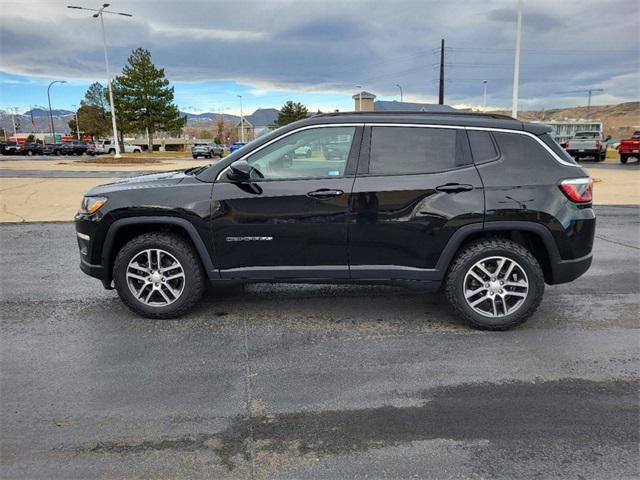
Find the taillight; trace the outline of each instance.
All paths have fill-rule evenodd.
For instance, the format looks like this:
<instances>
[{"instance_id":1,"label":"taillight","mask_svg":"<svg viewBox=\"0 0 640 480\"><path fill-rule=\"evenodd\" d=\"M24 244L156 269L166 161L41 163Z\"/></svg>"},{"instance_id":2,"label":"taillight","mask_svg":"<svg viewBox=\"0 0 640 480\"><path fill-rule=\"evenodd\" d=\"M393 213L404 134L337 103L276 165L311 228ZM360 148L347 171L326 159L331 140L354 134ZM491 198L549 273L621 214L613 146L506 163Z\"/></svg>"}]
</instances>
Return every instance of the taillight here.
<instances>
[{"instance_id":1,"label":"taillight","mask_svg":"<svg viewBox=\"0 0 640 480\"><path fill-rule=\"evenodd\" d=\"M592 201L593 182L591 177L576 178L564 180L560 183L560 187L564 194L572 201L578 203L588 203Z\"/></svg>"},{"instance_id":2,"label":"taillight","mask_svg":"<svg viewBox=\"0 0 640 480\"><path fill-rule=\"evenodd\" d=\"M569 149L570 145L570 142L567 140L565 144L565 149Z\"/></svg>"},{"instance_id":3,"label":"taillight","mask_svg":"<svg viewBox=\"0 0 640 480\"><path fill-rule=\"evenodd\" d=\"M601 142L598 140L596 140L596 145L595 143L596 149L600 149L601 147Z\"/></svg>"}]
</instances>

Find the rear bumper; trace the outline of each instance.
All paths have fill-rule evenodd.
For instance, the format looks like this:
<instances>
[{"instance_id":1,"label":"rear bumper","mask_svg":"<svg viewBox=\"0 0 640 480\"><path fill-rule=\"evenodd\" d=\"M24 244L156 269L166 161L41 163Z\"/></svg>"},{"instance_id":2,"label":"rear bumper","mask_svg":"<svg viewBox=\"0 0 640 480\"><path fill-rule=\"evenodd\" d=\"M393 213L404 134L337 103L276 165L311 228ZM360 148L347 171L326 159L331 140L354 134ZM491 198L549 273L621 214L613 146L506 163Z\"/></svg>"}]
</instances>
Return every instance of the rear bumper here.
<instances>
[{"instance_id":1,"label":"rear bumper","mask_svg":"<svg viewBox=\"0 0 640 480\"><path fill-rule=\"evenodd\" d=\"M602 149L575 149L571 148L566 150L568 154L572 156L581 155L594 155L602 153Z\"/></svg>"},{"instance_id":2,"label":"rear bumper","mask_svg":"<svg viewBox=\"0 0 640 480\"><path fill-rule=\"evenodd\" d=\"M558 284L570 282L576 279L585 273L591 267L593 256L591 252L587 255L576 259L566 260L558 260L552 263L552 275L549 284Z\"/></svg>"}]
</instances>

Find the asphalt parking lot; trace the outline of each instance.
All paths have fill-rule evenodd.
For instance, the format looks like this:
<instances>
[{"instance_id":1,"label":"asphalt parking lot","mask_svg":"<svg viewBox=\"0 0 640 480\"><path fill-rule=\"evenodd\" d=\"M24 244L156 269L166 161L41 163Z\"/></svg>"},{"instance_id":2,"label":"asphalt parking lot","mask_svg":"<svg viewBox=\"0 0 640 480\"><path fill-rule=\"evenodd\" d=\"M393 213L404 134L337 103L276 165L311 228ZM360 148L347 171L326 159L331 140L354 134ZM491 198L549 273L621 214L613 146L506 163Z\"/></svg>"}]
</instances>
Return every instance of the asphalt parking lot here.
<instances>
[{"instance_id":1,"label":"asphalt parking lot","mask_svg":"<svg viewBox=\"0 0 640 480\"><path fill-rule=\"evenodd\" d=\"M1 478L458 478L637 478L640 473L638 417L640 285L640 207L598 207L598 228L592 270L574 283L548 288L540 310L524 326L505 333L472 331L455 318L441 297L388 287L256 285L214 292L186 319L156 322L135 317L119 301L116 294L80 272L72 223L0 224L0 283L2 336L0 342Z\"/></svg>"}]
</instances>

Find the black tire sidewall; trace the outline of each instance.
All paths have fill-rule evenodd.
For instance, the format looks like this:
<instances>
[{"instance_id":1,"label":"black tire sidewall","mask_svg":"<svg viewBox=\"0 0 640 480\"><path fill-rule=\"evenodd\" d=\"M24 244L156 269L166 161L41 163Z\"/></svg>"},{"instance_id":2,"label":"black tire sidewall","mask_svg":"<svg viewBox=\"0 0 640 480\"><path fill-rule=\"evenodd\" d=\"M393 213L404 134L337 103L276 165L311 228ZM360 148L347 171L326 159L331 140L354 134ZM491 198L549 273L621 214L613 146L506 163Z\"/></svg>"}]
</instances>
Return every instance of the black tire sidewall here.
<instances>
[{"instance_id":1,"label":"black tire sidewall","mask_svg":"<svg viewBox=\"0 0 640 480\"><path fill-rule=\"evenodd\" d=\"M454 308L475 327L497 330L507 329L523 322L538 306L544 293L544 278L541 268L532 256L520 253L517 249L496 247L483 250L467 257L456 271L454 277L447 280L453 282L451 295L455 303ZM488 258L494 256L502 256L516 261L525 271L529 284L529 290L528 295L523 304L514 312L506 316L498 318L486 317L474 311L468 304L464 295L464 278L470 268L476 263L484 258Z\"/></svg>"},{"instance_id":2,"label":"black tire sidewall","mask_svg":"<svg viewBox=\"0 0 640 480\"><path fill-rule=\"evenodd\" d=\"M151 318L172 318L186 312L199 298L203 289L203 273L201 267L194 256L192 247L179 237L171 235L157 234L150 234L135 238L123 247L118 254L114 262L114 285L120 297L129 308L140 315ZM133 257L145 249L162 249L174 256L182 266L185 276L185 284L182 294L175 302L163 307L153 307L138 301L129 289L126 279L126 268Z\"/></svg>"}]
</instances>

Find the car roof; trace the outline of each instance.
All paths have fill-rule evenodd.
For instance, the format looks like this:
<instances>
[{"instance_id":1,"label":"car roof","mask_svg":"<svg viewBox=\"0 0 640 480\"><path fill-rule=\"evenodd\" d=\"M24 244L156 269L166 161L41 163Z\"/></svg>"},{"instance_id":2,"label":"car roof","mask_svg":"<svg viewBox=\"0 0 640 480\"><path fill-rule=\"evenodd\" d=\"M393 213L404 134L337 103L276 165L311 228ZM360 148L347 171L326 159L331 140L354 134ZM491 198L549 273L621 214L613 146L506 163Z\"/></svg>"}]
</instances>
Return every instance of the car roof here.
<instances>
[{"instance_id":1,"label":"car roof","mask_svg":"<svg viewBox=\"0 0 640 480\"><path fill-rule=\"evenodd\" d=\"M505 115L487 113L465 112L337 112L335 113L318 114L296 123L296 125L301 126L306 124L311 125L325 123L396 123L401 124L405 123L460 126L517 130L524 130L537 135L552 131L550 127L541 123L530 123L521 121Z\"/></svg>"}]
</instances>

